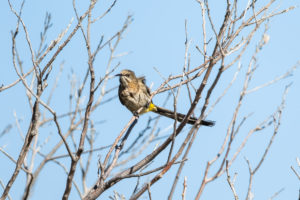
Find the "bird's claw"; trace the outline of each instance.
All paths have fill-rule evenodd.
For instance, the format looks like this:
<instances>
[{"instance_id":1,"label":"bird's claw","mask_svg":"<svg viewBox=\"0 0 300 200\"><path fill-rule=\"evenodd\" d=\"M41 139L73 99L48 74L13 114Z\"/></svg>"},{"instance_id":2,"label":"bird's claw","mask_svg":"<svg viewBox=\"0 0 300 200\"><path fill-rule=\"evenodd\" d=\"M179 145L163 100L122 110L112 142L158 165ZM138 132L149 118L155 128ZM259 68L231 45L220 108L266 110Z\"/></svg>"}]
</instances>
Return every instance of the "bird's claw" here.
<instances>
[{"instance_id":1,"label":"bird's claw","mask_svg":"<svg viewBox=\"0 0 300 200\"><path fill-rule=\"evenodd\" d=\"M134 110L133 115L138 118L139 116L139 114L136 110L135 112Z\"/></svg>"}]
</instances>

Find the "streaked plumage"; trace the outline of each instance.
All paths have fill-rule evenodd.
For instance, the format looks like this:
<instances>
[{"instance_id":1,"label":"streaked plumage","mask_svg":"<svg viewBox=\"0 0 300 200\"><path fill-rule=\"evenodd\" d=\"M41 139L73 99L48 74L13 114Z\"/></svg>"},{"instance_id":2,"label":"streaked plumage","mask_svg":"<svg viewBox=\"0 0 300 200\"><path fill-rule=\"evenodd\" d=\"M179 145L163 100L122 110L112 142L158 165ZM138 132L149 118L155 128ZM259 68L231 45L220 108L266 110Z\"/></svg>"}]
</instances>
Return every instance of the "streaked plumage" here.
<instances>
[{"instance_id":1,"label":"streaked plumage","mask_svg":"<svg viewBox=\"0 0 300 200\"><path fill-rule=\"evenodd\" d=\"M151 111L169 118L175 119L175 115L173 111L163 108L157 106L153 104L150 100L150 89L146 86L144 77L136 77L134 72L126 69L121 71L117 76L121 77L118 79L120 80L119 91L118 91L120 102L124 105L134 114L142 107L141 114ZM213 126L215 122L211 121L202 120L200 124L207 126ZM186 115L177 112L177 121L182 121ZM195 124L197 118L190 117L187 123L191 124Z\"/></svg>"}]
</instances>

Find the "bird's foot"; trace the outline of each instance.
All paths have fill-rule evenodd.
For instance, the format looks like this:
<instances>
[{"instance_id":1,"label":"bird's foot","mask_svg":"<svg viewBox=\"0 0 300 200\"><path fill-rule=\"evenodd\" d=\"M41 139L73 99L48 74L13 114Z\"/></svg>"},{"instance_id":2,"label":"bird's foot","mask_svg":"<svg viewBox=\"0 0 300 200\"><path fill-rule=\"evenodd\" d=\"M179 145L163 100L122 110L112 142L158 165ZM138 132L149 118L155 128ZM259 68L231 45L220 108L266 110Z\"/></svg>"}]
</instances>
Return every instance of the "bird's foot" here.
<instances>
[{"instance_id":1,"label":"bird's foot","mask_svg":"<svg viewBox=\"0 0 300 200\"><path fill-rule=\"evenodd\" d=\"M139 118L139 113L136 111L134 111L133 114L136 118Z\"/></svg>"}]
</instances>

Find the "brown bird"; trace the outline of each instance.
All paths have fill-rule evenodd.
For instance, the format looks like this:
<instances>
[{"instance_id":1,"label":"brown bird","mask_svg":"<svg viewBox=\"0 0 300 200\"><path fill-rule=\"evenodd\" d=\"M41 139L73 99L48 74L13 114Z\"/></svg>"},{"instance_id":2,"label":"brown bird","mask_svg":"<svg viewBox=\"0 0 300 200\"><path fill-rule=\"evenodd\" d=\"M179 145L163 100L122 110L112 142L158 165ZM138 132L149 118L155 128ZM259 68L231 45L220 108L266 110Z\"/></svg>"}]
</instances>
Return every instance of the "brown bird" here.
<instances>
[{"instance_id":1,"label":"brown bird","mask_svg":"<svg viewBox=\"0 0 300 200\"><path fill-rule=\"evenodd\" d=\"M130 70L125 69L115 76L119 76L120 86L119 84L119 89L118 93L120 102L124 105L136 116L138 109L142 108L138 114L142 114L151 111L169 118L175 119L175 114L173 111L154 105L152 101L150 101L150 89L146 86L144 77L136 77L134 72ZM215 122L211 121L203 120L199 124L206 126L213 126ZM180 113L176 113L177 120L181 122L185 117L185 115ZM194 125L197 119L198 118L190 117L187 123Z\"/></svg>"}]
</instances>

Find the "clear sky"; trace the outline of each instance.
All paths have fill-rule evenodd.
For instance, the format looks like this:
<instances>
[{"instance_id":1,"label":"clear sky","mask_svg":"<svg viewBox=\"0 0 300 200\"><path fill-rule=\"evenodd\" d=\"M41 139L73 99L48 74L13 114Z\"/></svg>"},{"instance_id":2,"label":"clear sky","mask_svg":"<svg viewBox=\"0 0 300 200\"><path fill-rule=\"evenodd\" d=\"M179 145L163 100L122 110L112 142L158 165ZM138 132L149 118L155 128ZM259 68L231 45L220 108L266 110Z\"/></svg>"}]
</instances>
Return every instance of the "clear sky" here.
<instances>
[{"instance_id":1,"label":"clear sky","mask_svg":"<svg viewBox=\"0 0 300 200\"><path fill-rule=\"evenodd\" d=\"M91 33L94 49L102 35L107 38L119 30L128 15L133 15L133 21L123 37L115 54L126 54L116 59L113 64L121 63L117 71L128 68L135 71L138 76L147 76L147 83L155 89L164 81L154 68L158 69L164 77L181 73L184 62L185 43L185 20L187 20L188 35L191 40L191 66L198 66L204 60L194 47L202 42L201 6L194 0L176 1L167 0L163 1L155 0L151 1L137 0L123 1L119 0L104 20L94 26ZM232 147L236 149L247 132L275 111L280 103L285 86L292 83L288 94L280 128L268 155L260 170L254 178L253 191L255 199L267 199L283 188L285 188L275 199L297 199L299 194L299 181L291 169L292 165L300 172L296 162L296 157L300 157L300 125L299 121L300 105L300 69L296 69L291 76L248 96L242 106L239 121L246 115L253 113L240 132L241 138ZM252 43L241 61L242 70L235 84L224 98L206 118L216 121L216 126L212 128L201 128L182 175L187 176L187 199L193 199L201 183L205 163L214 157L224 137L238 99L247 65L263 32L259 30ZM290 12L270 19L267 33L271 38L257 57L258 68L250 85L250 89L267 82L285 73L300 60L300 16L299 7ZM74 27L76 20L71 1L49 1L27 0L22 15L29 32L34 49L38 48L40 33L43 27L45 12L51 13L53 23L46 40L48 44L74 19L71 27ZM21 83L16 86L0 93L0 134L9 123L14 125L8 134L0 138L0 147L5 149L16 160L22 144L22 139L15 124L14 112L19 117L22 132L26 134L30 120L28 100ZM49 81L49 85L54 83L60 64L64 62L64 69L51 105L59 115L68 111L71 73L81 81L87 65L87 57L82 35L78 32L62 54L58 56L53 65L53 76ZM115 98L94 112L91 117L96 121L106 121L96 125L96 130L99 134L95 146L100 147L110 144L132 116ZM272 127L261 132L257 132L249 141L230 170L231 175L237 172L236 187L240 199L245 198L249 178L248 167L245 158L249 159L251 166L256 166L267 145L272 133ZM7 1L0 1L0 59L0 85L6 85L18 79L12 64L11 43L11 32L16 26L16 17L11 13ZM65 186L65 174L61 168L51 162L42 173L31 199L61 199ZM234 199L224 175L206 187L202 199ZM153 199L167 199L176 167L152 187ZM14 170L14 164L0 152L0 179L5 185ZM18 38L18 48L26 72L32 67L27 44L23 35ZM224 1L209 1L214 22L218 28L224 17ZM211 103L222 93L232 78L237 67L235 64L224 76L214 92ZM21 172L10 193L13 199L20 199L24 189L24 173ZM95 61L97 79L102 76L107 62L107 49ZM106 199L115 190L128 197L132 192L127 183L117 184L100 199ZM89 187L93 184L97 177L97 161L99 153L96 152L89 176ZM53 140L48 144L55 144L56 131L44 126L41 130L41 142L50 135ZM299 1L278 1L271 9L284 9L294 5L299 6ZM188 108L186 92L182 92L178 105L178 111L185 112ZM99 16L112 1L100 1L95 10ZM137 133L145 126L148 116L142 116L132 134ZM163 102L165 94L159 94L152 99L160 106ZM180 199L183 179L180 180L174 199ZM172 120L162 118L161 129L172 125ZM118 79L113 79L107 83L107 88L112 88L118 85ZM79 1L75 3L81 13L88 6ZM152 143L144 153L144 155L152 151L156 144ZM70 199L79 199L73 187ZM18 10L20 5L19 1L13 0L12 4ZM63 163L69 168L69 159L64 159ZM116 90L107 97L112 97L118 94ZM161 134L166 135L171 134L171 129ZM64 154L66 150L62 149L56 155ZM47 99L51 88L42 98ZM43 152L48 152L50 147L45 146ZM130 184L134 185L136 180L129 180ZM172 108L171 100L166 107ZM258 8L265 1L259 1ZM214 35L209 31L208 38ZM75 178L81 178L78 173ZM62 124L68 122L61 120Z\"/></svg>"}]
</instances>

